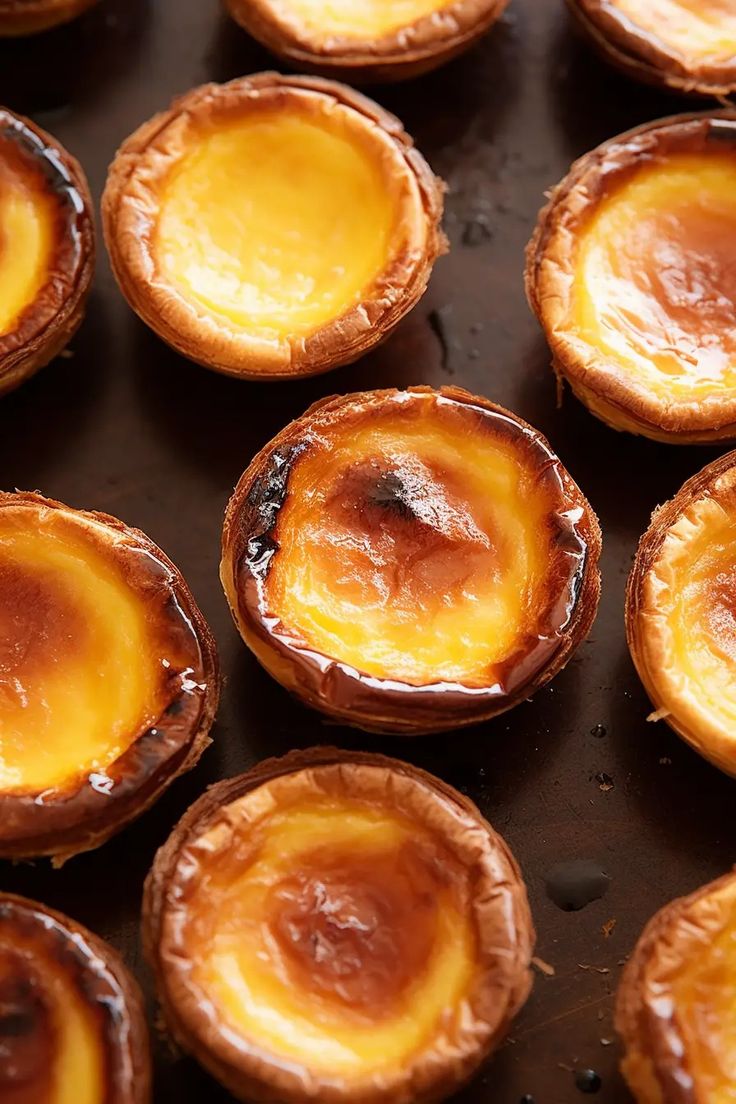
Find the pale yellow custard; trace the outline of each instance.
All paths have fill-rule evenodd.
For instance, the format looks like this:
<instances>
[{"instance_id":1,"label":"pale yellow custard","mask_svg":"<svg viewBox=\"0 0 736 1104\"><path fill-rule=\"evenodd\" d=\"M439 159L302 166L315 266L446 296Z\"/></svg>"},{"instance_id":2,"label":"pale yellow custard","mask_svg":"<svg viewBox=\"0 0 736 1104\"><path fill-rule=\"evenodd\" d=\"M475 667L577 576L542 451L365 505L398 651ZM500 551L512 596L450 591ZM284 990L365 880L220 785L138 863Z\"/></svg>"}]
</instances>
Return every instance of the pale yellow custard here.
<instances>
[{"instance_id":1,"label":"pale yellow custard","mask_svg":"<svg viewBox=\"0 0 736 1104\"><path fill-rule=\"evenodd\" d=\"M297 21L307 32L351 38L367 38L389 34L443 11L452 5L453 0L352 0L348 4L335 0L272 0L271 7L274 16L287 24Z\"/></svg>"},{"instance_id":2,"label":"pale yellow custard","mask_svg":"<svg viewBox=\"0 0 736 1104\"><path fill-rule=\"evenodd\" d=\"M613 0L613 6L631 20L632 25L647 32L667 46L687 57L712 62L736 60L736 6L732 0Z\"/></svg>"}]
</instances>

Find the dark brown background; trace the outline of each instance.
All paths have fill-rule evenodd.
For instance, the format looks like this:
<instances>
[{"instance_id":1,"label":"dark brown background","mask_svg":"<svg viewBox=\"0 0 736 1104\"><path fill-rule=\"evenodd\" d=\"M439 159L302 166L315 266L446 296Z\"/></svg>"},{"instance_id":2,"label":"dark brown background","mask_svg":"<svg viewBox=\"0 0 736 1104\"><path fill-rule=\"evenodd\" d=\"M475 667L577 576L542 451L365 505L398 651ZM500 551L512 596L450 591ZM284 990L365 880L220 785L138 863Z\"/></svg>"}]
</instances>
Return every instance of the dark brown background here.
<instances>
[{"instance_id":1,"label":"dark brown background","mask_svg":"<svg viewBox=\"0 0 736 1104\"><path fill-rule=\"evenodd\" d=\"M525 303L522 286L523 250L546 188L561 177L574 157L629 126L688 107L685 102L641 88L610 72L574 36L560 0L513 0L506 16L479 48L439 72L411 83L376 89L376 99L399 114L432 165L450 184L446 225L453 251L438 264L427 296L384 347L356 365L305 383L258 385L222 378L181 360L139 322L117 291L102 252L87 319L72 346L74 357L61 359L0 404L0 486L39 490L77 506L111 512L148 532L182 568L218 638L226 683L213 746L193 774L177 783L156 809L111 843L55 872L46 864L0 867L0 885L61 908L112 941L147 985L137 937L141 886L154 852L187 805L207 784L293 746L324 741L394 752L434 771L472 795L513 846L526 874L539 933L538 954L555 967L555 977L538 976L533 995L506 1043L482 1077L457 1098L458 1104L514 1104L528 1092L541 1104L565 1104L579 1100L571 1068L594 1067L604 1079L598 1100L610 1104L630 1099L618 1074L611 1019L612 997L621 964L649 916L664 902L724 872L735 859L734 784L699 759L661 725L646 724L648 704L628 658L623 629L623 592L632 553L653 509L714 454L705 449L667 447L609 431L569 397L558 411L548 352ZM405 743L332 728L292 701L252 660L231 624L217 577L220 523L230 490L257 448L318 396L361 388L420 383L463 385L505 404L545 432L600 514L605 536L603 600L593 635L554 684L503 718L463 734ZM115 146L139 123L189 87L273 66L274 62L223 14L215 0L106 0L75 25L33 40L0 44L0 101L50 129L82 160L98 199ZM577 913L561 912L545 895L545 875L555 863L577 858L597 860L612 878L606 898ZM229 1100L194 1064L157 1045L156 1103ZM595 775L610 774L614 788L602 793ZM618 922L610 939L601 930L612 918Z\"/></svg>"}]
</instances>

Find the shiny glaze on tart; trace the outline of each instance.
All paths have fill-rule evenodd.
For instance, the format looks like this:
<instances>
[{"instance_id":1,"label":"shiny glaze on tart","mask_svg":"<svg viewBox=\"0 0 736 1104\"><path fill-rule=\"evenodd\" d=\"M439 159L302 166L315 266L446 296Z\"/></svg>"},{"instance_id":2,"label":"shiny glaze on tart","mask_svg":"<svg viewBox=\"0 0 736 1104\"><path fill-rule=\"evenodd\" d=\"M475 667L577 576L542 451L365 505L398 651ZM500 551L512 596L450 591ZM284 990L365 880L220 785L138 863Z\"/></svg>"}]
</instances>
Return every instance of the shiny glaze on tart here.
<instances>
[{"instance_id":1,"label":"shiny glaze on tart","mask_svg":"<svg viewBox=\"0 0 736 1104\"><path fill-rule=\"evenodd\" d=\"M193 90L126 140L111 168L103 201L105 234L115 274L131 305L164 340L193 360L229 375L251 378L282 378L319 373L356 359L382 340L423 294L435 259L446 247L439 225L443 189L394 117L347 87L326 81L267 73Z\"/></svg>"},{"instance_id":2,"label":"shiny glaze on tart","mask_svg":"<svg viewBox=\"0 0 736 1104\"><path fill-rule=\"evenodd\" d=\"M592 510L542 436L506 410L457 388L363 392L319 402L269 442L244 473L228 506L223 537L222 581L242 637L269 672L304 701L339 719L368 729L412 733L437 731L490 717L517 703L560 670L589 629L597 607L600 533Z\"/></svg>"},{"instance_id":3,"label":"shiny glaze on tart","mask_svg":"<svg viewBox=\"0 0 736 1104\"><path fill-rule=\"evenodd\" d=\"M82 321L94 264L94 226L90 194L82 169L55 139L27 120L0 107L0 394L12 390L63 350Z\"/></svg>"},{"instance_id":4,"label":"shiny glaze on tart","mask_svg":"<svg viewBox=\"0 0 736 1104\"><path fill-rule=\"evenodd\" d=\"M594 414L615 428L674 443L724 440L736 437L736 278L730 245L736 230L736 115L720 114L676 116L640 128L605 143L576 163L543 210L527 256L527 290L531 304L541 322L552 351L555 370Z\"/></svg>"},{"instance_id":5,"label":"shiny glaze on tart","mask_svg":"<svg viewBox=\"0 0 736 1104\"><path fill-rule=\"evenodd\" d=\"M622 977L617 1003L616 1024L627 1051L621 1067L638 1104L732 1104L736 1099L736 1007L732 998L736 982L736 874L732 873L666 906L648 924Z\"/></svg>"},{"instance_id":6,"label":"shiny glaze on tart","mask_svg":"<svg viewBox=\"0 0 736 1104\"><path fill-rule=\"evenodd\" d=\"M606 59L636 79L674 91L707 96L725 97L736 89L736 8L731 0L568 0L568 4L583 30Z\"/></svg>"},{"instance_id":7,"label":"shiny glaze on tart","mask_svg":"<svg viewBox=\"0 0 736 1104\"><path fill-rule=\"evenodd\" d=\"M729 774L736 775L736 683L736 575L733 564L733 547L736 540L736 453L732 452L711 463L685 484L674 498L655 512L650 526L641 541L629 581L627 597L627 631L632 657L657 713L696 750Z\"/></svg>"},{"instance_id":8,"label":"shiny glaze on tart","mask_svg":"<svg viewBox=\"0 0 736 1104\"><path fill-rule=\"evenodd\" d=\"M437 1102L465 1082L501 1038L530 989L529 965L534 935L523 882L509 850L470 801L435 778L405 764L382 757L319 749L263 763L247 774L215 785L191 808L157 856L146 886L143 941L156 978L164 1015L173 1036L240 1100L378 1104Z\"/></svg>"},{"instance_id":9,"label":"shiny glaze on tart","mask_svg":"<svg viewBox=\"0 0 736 1104\"><path fill-rule=\"evenodd\" d=\"M180 572L145 535L104 514L81 512L34 494L0 494L0 855L7 857L50 855L59 860L102 843L151 804L178 774L194 765L207 744L218 695L217 659L211 635Z\"/></svg>"},{"instance_id":10,"label":"shiny glaze on tart","mask_svg":"<svg viewBox=\"0 0 736 1104\"><path fill-rule=\"evenodd\" d=\"M0 892L0 1098L4 1104L147 1104L150 1100L150 1065L148 1035L141 992L113 948L72 920L33 901Z\"/></svg>"},{"instance_id":11,"label":"shiny glaze on tart","mask_svg":"<svg viewBox=\"0 0 736 1104\"><path fill-rule=\"evenodd\" d=\"M339 76L354 83L403 79L416 76L443 64L475 43L497 21L509 0L398 0L388 4L381 0L352 0L348 5L331 0L224 0L233 18L260 42L298 68Z\"/></svg>"}]
</instances>

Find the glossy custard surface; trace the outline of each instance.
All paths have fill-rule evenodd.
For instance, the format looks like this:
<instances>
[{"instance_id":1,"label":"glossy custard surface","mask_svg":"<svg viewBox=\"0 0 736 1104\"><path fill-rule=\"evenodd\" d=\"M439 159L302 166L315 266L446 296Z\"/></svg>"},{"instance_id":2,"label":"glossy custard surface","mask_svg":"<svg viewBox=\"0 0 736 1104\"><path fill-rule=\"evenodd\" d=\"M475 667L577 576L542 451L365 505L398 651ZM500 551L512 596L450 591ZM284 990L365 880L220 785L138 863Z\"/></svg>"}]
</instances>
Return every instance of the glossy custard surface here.
<instances>
[{"instance_id":1,"label":"glossy custard surface","mask_svg":"<svg viewBox=\"0 0 736 1104\"><path fill-rule=\"evenodd\" d=\"M309 32L322 38L327 35L338 35L342 37L367 38L388 34L448 8L454 0L390 0L353 0L348 4L335 0L274 0L271 5L274 14L286 23L296 20Z\"/></svg>"},{"instance_id":2,"label":"glossy custard surface","mask_svg":"<svg viewBox=\"0 0 736 1104\"><path fill-rule=\"evenodd\" d=\"M164 274L185 298L220 321L225 328L238 327L262 339L277 342L289 336L306 336L357 305L389 263L399 231L399 206L386 183L386 153L368 149L373 138L351 134L344 109L310 115L283 109L258 111L203 133L169 176L162 190L156 252Z\"/></svg>"},{"instance_id":3,"label":"glossy custard surface","mask_svg":"<svg viewBox=\"0 0 736 1104\"><path fill-rule=\"evenodd\" d=\"M231 824L257 818L251 830L223 846L223 829L215 825L190 848L201 861L201 875L187 897L187 927L183 938L192 961L192 980L230 1029L278 1059L305 1063L312 1070L349 1079L400 1067L439 1035L450 1039L462 1021L463 1000L472 982L476 939L469 908L470 874L430 830L395 810L345 797L305 795L288 807L269 810L265 787L244 797L226 810Z\"/></svg>"},{"instance_id":4,"label":"glossy custard surface","mask_svg":"<svg viewBox=\"0 0 736 1104\"><path fill-rule=\"evenodd\" d=\"M293 463L273 537L279 546L266 575L264 605L289 635L307 647L371 675L418 685L447 681L486 687L504 678L500 665L517 650L549 606L548 571L554 542L549 485L539 477L539 459L527 456L522 432L501 419L501 433L479 410L427 396L414 396L406 403L386 403L363 417L347 415L324 431L320 427Z\"/></svg>"},{"instance_id":5,"label":"glossy custard surface","mask_svg":"<svg viewBox=\"0 0 736 1104\"><path fill-rule=\"evenodd\" d=\"M730 736L736 724L736 573L733 550L736 539L736 495L732 491L724 500L699 499L692 503L670 530L645 581L643 594L644 656L663 708L670 708L675 718L684 716L683 708L713 729ZM729 754L736 769L736 739Z\"/></svg>"},{"instance_id":6,"label":"glossy custard surface","mask_svg":"<svg viewBox=\"0 0 736 1104\"><path fill-rule=\"evenodd\" d=\"M33 938L21 939L14 933L12 943L5 943L2 918L0 920L0 1098L4 1104L103 1104L107 1100L105 1040L100 1037L100 1022L78 987L78 981L66 971L62 960Z\"/></svg>"},{"instance_id":7,"label":"glossy custard surface","mask_svg":"<svg viewBox=\"0 0 736 1104\"><path fill-rule=\"evenodd\" d=\"M595 348L599 357L661 397L701 399L736 389L736 274L732 246L736 233L736 153L671 154L638 170L601 201L583 233L578 249L573 307L573 335Z\"/></svg>"},{"instance_id":8,"label":"glossy custard surface","mask_svg":"<svg viewBox=\"0 0 736 1104\"><path fill-rule=\"evenodd\" d=\"M165 704L163 659L175 664L177 657L158 644L143 597L128 584L125 567L139 564L144 554L133 549L123 550L120 539L104 528L60 510L44 510L25 505L0 508L0 791L19 794L51 790L91 772L106 770L158 716ZM110 540L121 549L115 557L109 550Z\"/></svg>"},{"instance_id":9,"label":"glossy custard surface","mask_svg":"<svg viewBox=\"0 0 736 1104\"><path fill-rule=\"evenodd\" d=\"M55 202L39 169L33 166L30 155L22 153L16 140L0 131L0 338L14 330L23 311L32 304L47 281L54 248Z\"/></svg>"},{"instance_id":10,"label":"glossy custard surface","mask_svg":"<svg viewBox=\"0 0 736 1104\"><path fill-rule=\"evenodd\" d=\"M694 1071L700 1099L709 1104L734 1104L736 1100L736 1003L733 998L736 987L736 886L730 885L717 894L699 901L690 920L697 926L697 912L701 911L707 924L703 937L693 949L681 973L674 981L672 993L675 1005L678 1027L684 1041L689 1065Z\"/></svg>"},{"instance_id":11,"label":"glossy custard surface","mask_svg":"<svg viewBox=\"0 0 736 1104\"><path fill-rule=\"evenodd\" d=\"M633 25L649 33L687 58L697 58L702 61L736 61L736 6L732 0L627 0L613 0L613 7L628 17Z\"/></svg>"}]
</instances>

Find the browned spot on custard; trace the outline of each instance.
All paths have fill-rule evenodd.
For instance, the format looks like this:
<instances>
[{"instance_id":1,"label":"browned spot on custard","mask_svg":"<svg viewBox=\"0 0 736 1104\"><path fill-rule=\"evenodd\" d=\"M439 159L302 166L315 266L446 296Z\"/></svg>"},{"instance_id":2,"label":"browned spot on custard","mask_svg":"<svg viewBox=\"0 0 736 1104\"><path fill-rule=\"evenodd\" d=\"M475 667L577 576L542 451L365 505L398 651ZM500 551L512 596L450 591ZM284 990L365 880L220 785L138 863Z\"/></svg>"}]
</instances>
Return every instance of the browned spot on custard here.
<instances>
[{"instance_id":1,"label":"browned spot on custard","mask_svg":"<svg viewBox=\"0 0 736 1104\"><path fill-rule=\"evenodd\" d=\"M53 1075L57 1039L44 993L48 981L35 967L30 957L0 946L0 1099L3 1104L38 1104L51 1098L53 1090Z\"/></svg>"},{"instance_id":2,"label":"browned spot on custard","mask_svg":"<svg viewBox=\"0 0 736 1104\"><path fill-rule=\"evenodd\" d=\"M71 656L83 650L87 633L85 621L57 574L38 566L28 567L11 560L3 560L0 552L0 690L21 689L26 679L35 679L54 668L66 664Z\"/></svg>"},{"instance_id":3,"label":"browned spot on custard","mask_svg":"<svg viewBox=\"0 0 736 1104\"><path fill-rule=\"evenodd\" d=\"M336 1002L357 1013L375 1017L389 1012L424 972L431 957L437 935L438 895L453 880L459 884L462 877L451 857L426 844L410 842L391 852L346 855L323 848L299 859L299 869L272 889L269 902L270 928L284 954L296 986Z\"/></svg>"},{"instance_id":4,"label":"browned spot on custard","mask_svg":"<svg viewBox=\"0 0 736 1104\"><path fill-rule=\"evenodd\" d=\"M328 539L324 550L335 562L334 590L368 588L378 597L397 606L427 606L440 593L458 593L469 580L483 576L494 578L499 574L498 551L487 532L478 525L460 488L454 490L451 473L440 472L418 458L401 457L401 461L389 466L379 458L361 461L342 472L326 496L322 521Z\"/></svg>"}]
</instances>

